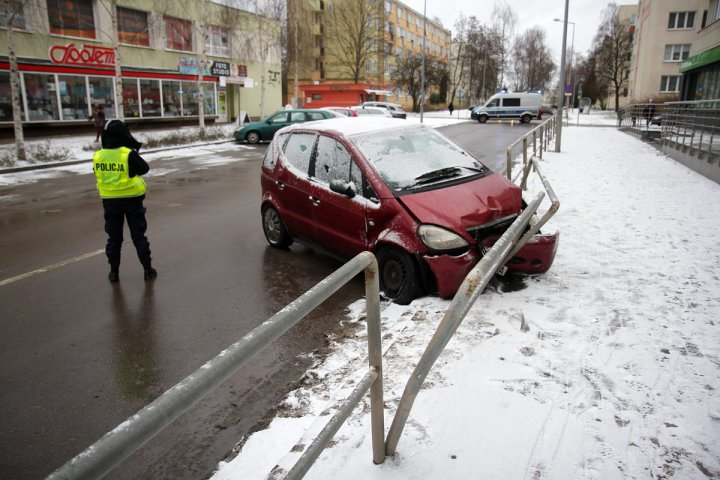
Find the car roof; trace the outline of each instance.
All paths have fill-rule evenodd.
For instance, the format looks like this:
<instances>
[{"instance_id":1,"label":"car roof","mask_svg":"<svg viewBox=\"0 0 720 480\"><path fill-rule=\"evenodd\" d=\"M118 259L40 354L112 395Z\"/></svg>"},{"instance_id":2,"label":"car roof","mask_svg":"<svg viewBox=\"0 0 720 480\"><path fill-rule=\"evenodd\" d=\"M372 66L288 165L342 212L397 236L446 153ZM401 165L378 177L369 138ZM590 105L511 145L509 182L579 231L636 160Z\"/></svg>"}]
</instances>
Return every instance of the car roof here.
<instances>
[{"instance_id":1,"label":"car roof","mask_svg":"<svg viewBox=\"0 0 720 480\"><path fill-rule=\"evenodd\" d=\"M326 132L331 132L345 136L351 136L360 134L407 128L428 128L419 124L408 124L405 120L386 117L361 118L355 118L345 117L347 118L334 118L325 120L308 122L288 126L278 132L287 133L296 130L310 130Z\"/></svg>"}]
</instances>

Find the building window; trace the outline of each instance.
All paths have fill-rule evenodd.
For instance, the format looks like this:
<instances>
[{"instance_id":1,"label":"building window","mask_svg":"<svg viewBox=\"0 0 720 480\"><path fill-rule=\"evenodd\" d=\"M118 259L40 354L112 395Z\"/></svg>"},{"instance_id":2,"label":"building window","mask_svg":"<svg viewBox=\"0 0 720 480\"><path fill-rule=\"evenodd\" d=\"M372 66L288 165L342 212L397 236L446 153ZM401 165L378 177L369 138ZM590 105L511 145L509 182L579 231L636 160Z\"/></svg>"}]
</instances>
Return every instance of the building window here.
<instances>
[{"instance_id":1,"label":"building window","mask_svg":"<svg viewBox=\"0 0 720 480\"><path fill-rule=\"evenodd\" d=\"M160 80L140 79L139 83L140 85L141 111L142 117L158 117L162 116L160 97L161 99Z\"/></svg>"},{"instance_id":2,"label":"building window","mask_svg":"<svg viewBox=\"0 0 720 480\"><path fill-rule=\"evenodd\" d=\"M182 116L197 116L199 112L198 100L199 96L197 82L190 82L185 81L181 82L182 108Z\"/></svg>"},{"instance_id":3,"label":"building window","mask_svg":"<svg viewBox=\"0 0 720 480\"><path fill-rule=\"evenodd\" d=\"M397 14L398 20L401 20L403 18L404 12L403 7L402 9L399 5L397 9Z\"/></svg>"},{"instance_id":4,"label":"building window","mask_svg":"<svg viewBox=\"0 0 720 480\"><path fill-rule=\"evenodd\" d=\"M668 29L690 29L694 27L695 11L689 11L687 12L672 12L669 14Z\"/></svg>"},{"instance_id":5,"label":"building window","mask_svg":"<svg viewBox=\"0 0 720 480\"><path fill-rule=\"evenodd\" d=\"M230 56L229 33L229 29L218 26L208 26L206 30L206 49L209 54L214 55L228 57Z\"/></svg>"},{"instance_id":6,"label":"building window","mask_svg":"<svg viewBox=\"0 0 720 480\"><path fill-rule=\"evenodd\" d=\"M203 82L202 86L204 98L204 113L207 117L207 115L216 115L215 88L213 83Z\"/></svg>"},{"instance_id":7,"label":"building window","mask_svg":"<svg viewBox=\"0 0 720 480\"><path fill-rule=\"evenodd\" d=\"M148 25L148 16L147 12L121 7L117 6L118 34L118 39L120 43L142 46L150 46L149 30Z\"/></svg>"},{"instance_id":8,"label":"building window","mask_svg":"<svg viewBox=\"0 0 720 480\"><path fill-rule=\"evenodd\" d=\"M637 16L638 15L635 14L631 15L630 24L631 25L636 25L637 21Z\"/></svg>"},{"instance_id":9,"label":"building window","mask_svg":"<svg viewBox=\"0 0 720 480\"><path fill-rule=\"evenodd\" d=\"M180 82L176 81L162 80L163 106L163 116L181 116L181 110Z\"/></svg>"},{"instance_id":10,"label":"building window","mask_svg":"<svg viewBox=\"0 0 720 480\"><path fill-rule=\"evenodd\" d=\"M666 93L670 93L679 92L679 84L680 76L661 76L661 81L660 92Z\"/></svg>"},{"instance_id":11,"label":"building window","mask_svg":"<svg viewBox=\"0 0 720 480\"><path fill-rule=\"evenodd\" d=\"M61 100L62 120L86 120L90 114L87 102L86 81L86 77L82 76L58 76L58 88Z\"/></svg>"},{"instance_id":12,"label":"building window","mask_svg":"<svg viewBox=\"0 0 720 480\"><path fill-rule=\"evenodd\" d=\"M106 118L116 118L114 87L114 79L107 77L89 77L89 89L91 105L101 104L104 108Z\"/></svg>"},{"instance_id":13,"label":"building window","mask_svg":"<svg viewBox=\"0 0 720 480\"><path fill-rule=\"evenodd\" d=\"M13 21L13 27L17 29L26 29L26 23L24 13L24 6L22 0L11 0L11 9L14 15L12 15ZM7 27L7 20L4 8L0 8L0 27Z\"/></svg>"},{"instance_id":14,"label":"building window","mask_svg":"<svg viewBox=\"0 0 720 480\"><path fill-rule=\"evenodd\" d=\"M140 109L138 91L138 83L137 79L122 79L122 88L123 108L124 116L128 118L138 118L140 115Z\"/></svg>"},{"instance_id":15,"label":"building window","mask_svg":"<svg viewBox=\"0 0 720 480\"><path fill-rule=\"evenodd\" d=\"M0 122L8 122L13 120L13 112L11 91L10 80L10 76L9 72L0 72ZM20 91L20 104L21 112L23 111L23 106L22 91ZM24 114L21 113L21 118L24 119Z\"/></svg>"},{"instance_id":16,"label":"building window","mask_svg":"<svg viewBox=\"0 0 720 480\"><path fill-rule=\"evenodd\" d=\"M32 74L23 74L27 99L28 114L30 121L36 121L59 120L59 114L56 84L54 75Z\"/></svg>"},{"instance_id":17,"label":"building window","mask_svg":"<svg viewBox=\"0 0 720 480\"><path fill-rule=\"evenodd\" d=\"M391 14L393 9L393 5L392 1L386 0L385 3L385 11L389 14Z\"/></svg>"},{"instance_id":18,"label":"building window","mask_svg":"<svg viewBox=\"0 0 720 480\"><path fill-rule=\"evenodd\" d=\"M671 44L665 46L664 61L681 61L687 59L689 55L691 44Z\"/></svg>"},{"instance_id":19,"label":"building window","mask_svg":"<svg viewBox=\"0 0 720 480\"><path fill-rule=\"evenodd\" d=\"M166 39L166 48L173 50L186 51L190 52L193 51L192 38L192 25L190 21L164 15Z\"/></svg>"},{"instance_id":20,"label":"building window","mask_svg":"<svg viewBox=\"0 0 720 480\"><path fill-rule=\"evenodd\" d=\"M60 35L92 39L96 38L92 0L47 0L47 5L50 33Z\"/></svg>"}]
</instances>

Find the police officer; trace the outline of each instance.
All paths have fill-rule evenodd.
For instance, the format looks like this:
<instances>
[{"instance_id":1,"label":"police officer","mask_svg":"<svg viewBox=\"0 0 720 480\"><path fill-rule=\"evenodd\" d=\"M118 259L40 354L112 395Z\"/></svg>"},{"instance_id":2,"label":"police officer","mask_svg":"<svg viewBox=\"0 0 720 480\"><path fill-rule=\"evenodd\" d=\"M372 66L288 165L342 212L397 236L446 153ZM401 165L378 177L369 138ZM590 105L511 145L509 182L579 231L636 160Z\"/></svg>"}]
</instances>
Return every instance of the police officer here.
<instances>
[{"instance_id":1,"label":"police officer","mask_svg":"<svg viewBox=\"0 0 720 480\"><path fill-rule=\"evenodd\" d=\"M144 280L153 280L157 275L157 271L152 267L150 245L145 234L147 227L143 202L147 187L141 176L149 171L149 166L138 153L142 144L131 135L127 126L124 122L115 119L106 121L101 135L102 149L95 152L93 160L93 170L97 179L97 188L102 201L104 210L105 230L108 235L106 254L110 265L109 280L113 284L119 281L119 270L123 233L124 219L127 219L129 230L140 261L144 268Z\"/></svg>"}]
</instances>

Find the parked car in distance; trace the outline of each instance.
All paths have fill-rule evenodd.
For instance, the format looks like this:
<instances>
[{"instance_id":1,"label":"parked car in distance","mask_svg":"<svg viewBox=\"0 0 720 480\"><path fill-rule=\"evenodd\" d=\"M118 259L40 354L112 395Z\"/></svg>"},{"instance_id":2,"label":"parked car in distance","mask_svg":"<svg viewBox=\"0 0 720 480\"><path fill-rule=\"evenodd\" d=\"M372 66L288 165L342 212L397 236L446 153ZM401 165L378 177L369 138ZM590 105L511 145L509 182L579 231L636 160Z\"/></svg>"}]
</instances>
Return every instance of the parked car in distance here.
<instances>
[{"instance_id":1,"label":"parked car in distance","mask_svg":"<svg viewBox=\"0 0 720 480\"><path fill-rule=\"evenodd\" d=\"M650 123L651 125L655 125L662 126L663 116L664 115L656 115L651 118Z\"/></svg>"},{"instance_id":2,"label":"parked car in distance","mask_svg":"<svg viewBox=\"0 0 720 480\"><path fill-rule=\"evenodd\" d=\"M334 112L340 115L338 116L356 117L358 116L356 111L349 107L323 107L319 110L326 110Z\"/></svg>"},{"instance_id":3,"label":"parked car in distance","mask_svg":"<svg viewBox=\"0 0 720 480\"><path fill-rule=\"evenodd\" d=\"M360 116L380 116L385 117L392 118L391 113L386 109L376 107L364 106L355 106L353 107L349 107L353 110Z\"/></svg>"},{"instance_id":4,"label":"parked car in distance","mask_svg":"<svg viewBox=\"0 0 720 480\"><path fill-rule=\"evenodd\" d=\"M538 93L499 93L494 95L483 105L477 106L472 109L471 117L480 123L484 123L491 118L519 118L522 123L529 123L533 118L542 119L543 108L542 107L542 95Z\"/></svg>"},{"instance_id":5,"label":"parked car in distance","mask_svg":"<svg viewBox=\"0 0 720 480\"><path fill-rule=\"evenodd\" d=\"M294 241L347 258L366 250L374 253L378 260L380 285L386 296L401 304L406 304L425 292L437 292L443 299L452 297L468 273L523 209L522 190L499 174L495 173L434 129L391 119L365 117L356 119L337 119L290 126L280 131L267 149L262 165L261 181L262 191L261 214L263 231L270 246L285 249ZM510 271L538 274L547 271L553 262L558 242L558 233L551 235L536 234L506 265Z\"/></svg>"},{"instance_id":6,"label":"parked car in distance","mask_svg":"<svg viewBox=\"0 0 720 480\"><path fill-rule=\"evenodd\" d=\"M387 102L369 101L363 103L362 106L366 106L382 108L388 110L392 116L392 117L396 118L407 119L407 113L403 109L401 105Z\"/></svg>"},{"instance_id":7,"label":"parked car in distance","mask_svg":"<svg viewBox=\"0 0 720 480\"><path fill-rule=\"evenodd\" d=\"M337 117L334 112L323 110L296 109L292 110L281 110L274 113L259 122L248 123L235 131L234 136L237 141L245 141L251 144L256 144L261 141L267 141L271 140L277 131L282 128L293 124L316 120L320 120Z\"/></svg>"}]
</instances>

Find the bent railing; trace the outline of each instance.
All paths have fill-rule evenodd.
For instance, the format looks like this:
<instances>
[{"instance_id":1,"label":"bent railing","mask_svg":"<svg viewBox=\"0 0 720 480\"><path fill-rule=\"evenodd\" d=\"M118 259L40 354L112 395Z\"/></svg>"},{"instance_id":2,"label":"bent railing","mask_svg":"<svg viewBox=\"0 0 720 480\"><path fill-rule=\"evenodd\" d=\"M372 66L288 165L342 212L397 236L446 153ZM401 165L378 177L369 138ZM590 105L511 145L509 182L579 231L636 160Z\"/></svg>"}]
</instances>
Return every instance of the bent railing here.
<instances>
[{"instance_id":1,"label":"bent railing","mask_svg":"<svg viewBox=\"0 0 720 480\"><path fill-rule=\"evenodd\" d=\"M301 478L326 446L352 410L368 389L371 394L371 420L373 461L381 464L384 460L384 428L378 268L376 259L371 252L362 252L297 299L149 404L49 476L49 480L70 479L95 479L105 475L238 370L242 365L284 333L358 274L365 271L369 371L312 444L303 454L286 478Z\"/></svg>"}]
</instances>

